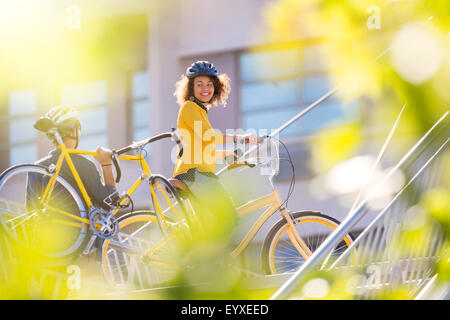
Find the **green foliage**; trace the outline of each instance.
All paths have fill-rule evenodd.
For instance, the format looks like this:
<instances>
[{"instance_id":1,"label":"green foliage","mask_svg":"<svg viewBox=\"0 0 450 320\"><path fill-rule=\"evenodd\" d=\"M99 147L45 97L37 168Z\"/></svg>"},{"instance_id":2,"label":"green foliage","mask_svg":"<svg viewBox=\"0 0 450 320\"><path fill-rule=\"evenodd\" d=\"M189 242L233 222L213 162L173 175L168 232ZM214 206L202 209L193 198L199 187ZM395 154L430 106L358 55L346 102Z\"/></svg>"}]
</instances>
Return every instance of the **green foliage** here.
<instances>
[{"instance_id":1,"label":"green foliage","mask_svg":"<svg viewBox=\"0 0 450 320\"><path fill-rule=\"evenodd\" d=\"M388 151L399 159L449 108L450 64L448 33L450 21L450 2L445 0L433 1L411 1L321 0L278 0L267 5L264 16L268 30L266 37L272 41L290 41L315 36L330 49L327 59L334 82L333 87L339 85L338 97L344 101L358 99L364 103L364 121L321 131L311 143L312 153L311 167L318 173L326 172L339 162L362 152L362 148L379 143L368 138L373 131L386 138L402 106L406 103L406 109ZM407 226L394 238L394 253L399 256L417 253L433 232L437 223L441 226L445 239L449 238L449 185L448 170L442 169L444 184L440 189L431 190L423 195L419 206L425 213L407 222ZM364 274L345 275L333 272L325 274L315 274L311 277L326 280L330 290L320 298L352 299L356 297L342 289L342 284ZM448 283L449 265L449 242L445 240L435 269L440 281ZM377 299L411 299L405 286L396 286L387 291L381 291ZM444 160L443 168L448 167L448 152ZM329 296L336 292L341 292L335 296Z\"/></svg>"},{"instance_id":2,"label":"green foliage","mask_svg":"<svg viewBox=\"0 0 450 320\"><path fill-rule=\"evenodd\" d=\"M268 28L267 37L273 41L282 41L305 38L312 35L317 36L330 49L326 60L331 67L334 85L340 85L339 94L340 98L345 100L360 99L371 102L372 107L366 110L368 117L359 131L367 130L371 127L386 129L386 123L391 123L402 106L406 103L407 109L402 126L408 130L410 144L416 139L416 135L425 132L448 108L450 100L448 93L450 69L448 30L450 6L449 1L398 1L394 2L350 0L340 1L328 0L279 0L269 4L264 11L264 17ZM324 169L341 159L339 148L333 148L327 153L331 159L324 164ZM354 153L358 152L361 145L356 137L353 149ZM415 81L414 74L424 73L420 81ZM412 36L411 40L399 41L406 34ZM397 58L408 62L405 66L399 65ZM321 139L315 143L320 150L323 144ZM423 35L423 39L416 38Z\"/></svg>"}]
</instances>

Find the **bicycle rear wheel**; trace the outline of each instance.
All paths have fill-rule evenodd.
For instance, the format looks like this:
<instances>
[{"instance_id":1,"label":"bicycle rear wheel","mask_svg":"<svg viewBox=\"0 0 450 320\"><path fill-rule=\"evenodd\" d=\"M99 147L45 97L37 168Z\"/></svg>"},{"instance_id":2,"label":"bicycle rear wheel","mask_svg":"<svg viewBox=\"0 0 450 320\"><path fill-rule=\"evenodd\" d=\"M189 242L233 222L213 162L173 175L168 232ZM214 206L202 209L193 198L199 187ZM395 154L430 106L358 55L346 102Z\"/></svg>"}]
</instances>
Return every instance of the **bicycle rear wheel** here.
<instances>
[{"instance_id":1,"label":"bicycle rear wheel","mask_svg":"<svg viewBox=\"0 0 450 320\"><path fill-rule=\"evenodd\" d=\"M276 274L292 272L296 271L305 262L305 258L301 255L299 251L292 243L288 234L289 224L285 219L280 219L272 228L269 232L264 242L262 253L262 266L267 274ZM311 211L299 212L291 213L295 226L296 230L311 252L314 253L317 249L324 241L340 224L338 220L320 213ZM346 250L350 246L354 239L351 234L347 234L344 238L333 250L328 261L330 263Z\"/></svg>"},{"instance_id":2,"label":"bicycle rear wheel","mask_svg":"<svg viewBox=\"0 0 450 320\"><path fill-rule=\"evenodd\" d=\"M27 164L11 167L0 175L0 225L10 240L15 244L27 249L32 250L33 254L37 253L43 258L56 259L60 261L64 258L71 257L80 250L87 239L88 224L82 221L87 217L84 203L73 187L59 175L56 179L55 185L46 205L41 204L41 200L52 174L43 166Z\"/></svg>"},{"instance_id":3,"label":"bicycle rear wheel","mask_svg":"<svg viewBox=\"0 0 450 320\"><path fill-rule=\"evenodd\" d=\"M162 235L155 212L149 211L137 211L122 216L119 220L119 233L116 238L105 240L102 247L102 269L107 282L116 287L125 287L129 289L147 289L161 286L171 280L173 274L173 256L170 251L168 243Z\"/></svg>"},{"instance_id":4,"label":"bicycle rear wheel","mask_svg":"<svg viewBox=\"0 0 450 320\"><path fill-rule=\"evenodd\" d=\"M176 238L188 235L190 216L184 204L177 191L165 177L155 174L150 177L152 205L155 211L139 211L126 214L119 219L119 235L113 239L104 241L102 248L102 267L104 275L107 281L114 286L122 286L131 289L147 289L161 286L170 282L179 269L176 260ZM182 230L186 232L177 232Z\"/></svg>"}]
</instances>

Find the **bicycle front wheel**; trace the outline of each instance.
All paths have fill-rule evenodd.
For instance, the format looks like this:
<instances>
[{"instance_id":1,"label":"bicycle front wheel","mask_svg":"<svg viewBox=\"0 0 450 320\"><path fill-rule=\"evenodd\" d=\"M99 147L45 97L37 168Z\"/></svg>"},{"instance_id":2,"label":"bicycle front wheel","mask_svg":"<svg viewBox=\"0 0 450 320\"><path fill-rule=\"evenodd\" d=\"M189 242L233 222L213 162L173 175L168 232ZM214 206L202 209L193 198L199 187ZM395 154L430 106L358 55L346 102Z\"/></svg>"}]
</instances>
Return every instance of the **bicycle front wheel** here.
<instances>
[{"instance_id":1,"label":"bicycle front wheel","mask_svg":"<svg viewBox=\"0 0 450 320\"><path fill-rule=\"evenodd\" d=\"M289 236L288 231L290 227L288 223L285 219L280 219L272 228L269 232L264 242L262 253L262 266L267 274L276 274L294 272L304 263L306 259L292 242ZM314 253L317 249L324 241L340 224L338 220L320 213L311 211L297 212L291 214L297 232L311 252ZM347 234L344 238L333 250L331 254L328 258L329 263L333 261L349 247L353 241L353 235Z\"/></svg>"},{"instance_id":2,"label":"bicycle front wheel","mask_svg":"<svg viewBox=\"0 0 450 320\"><path fill-rule=\"evenodd\" d=\"M157 217L154 212L148 211L137 211L122 216L119 220L119 234L113 239L104 240L102 248L102 267L105 278L113 287L122 287L130 289L147 289L157 287L169 281L170 277L173 273L173 257L168 251L169 248L167 240L162 236Z\"/></svg>"},{"instance_id":3,"label":"bicycle front wheel","mask_svg":"<svg viewBox=\"0 0 450 320\"><path fill-rule=\"evenodd\" d=\"M86 234L88 230L87 217L85 206L75 189L64 179L60 175L56 179L55 184L46 204L41 202L42 198L52 176L44 166L24 164L11 167L0 175L0 225L10 240L15 244L39 254L42 258L61 259L72 256L79 251L87 238Z\"/></svg>"}]
</instances>

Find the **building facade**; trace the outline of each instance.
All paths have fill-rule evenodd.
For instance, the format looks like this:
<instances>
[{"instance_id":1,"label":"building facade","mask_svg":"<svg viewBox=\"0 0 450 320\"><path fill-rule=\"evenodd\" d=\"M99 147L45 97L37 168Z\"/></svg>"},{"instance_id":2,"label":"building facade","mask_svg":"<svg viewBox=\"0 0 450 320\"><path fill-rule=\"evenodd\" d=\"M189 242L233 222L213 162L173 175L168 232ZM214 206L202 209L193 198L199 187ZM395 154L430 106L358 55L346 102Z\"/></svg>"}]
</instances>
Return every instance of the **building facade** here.
<instances>
[{"instance_id":1,"label":"building facade","mask_svg":"<svg viewBox=\"0 0 450 320\"><path fill-rule=\"evenodd\" d=\"M191 63L200 60L208 60L214 63L221 73L226 73L231 79L231 91L227 107L218 106L209 113L211 124L223 132L229 129L276 129L333 87L325 57L327 49L318 35L278 40L265 38L265 25L262 13L269 0L226 1L182 0L128 1L126 7L121 1L113 1L97 14L84 21L82 15L79 29L63 31L68 41L52 43L63 57L64 76L46 77L43 73L41 79L27 79L25 70L16 78L1 87L0 101L2 115L0 164L1 170L18 163L33 162L47 154L52 147L44 135L33 129L32 124L53 105L68 104L78 108L83 122L82 138L79 148L93 150L99 145L111 148L119 148L141 139L167 131L176 126L178 108L174 95L175 83ZM363 107L359 101L342 102L333 96L312 112L283 131L280 136L287 146L295 166L295 190L288 202L290 210L317 210L342 220L350 209L332 197L319 197L311 191L311 183L316 177L310 166L310 151L307 142L324 128L349 121L363 121ZM237 173L224 178L238 205L271 189L264 177L258 177L257 172L246 171L241 177ZM152 172L171 177L173 170L173 143L167 141L156 143L148 148L148 159ZM290 165L282 160L280 173L274 182L282 196L287 196L292 177ZM123 190L139 175L139 167L121 162L123 178L118 187ZM100 43L104 49L91 56L89 64L70 55L73 49L81 47L93 54ZM147 189L138 192L135 202L139 207L149 205ZM243 231L255 219L254 215L243 219ZM103 27L96 34L95 29L99 24ZM89 72L77 72L81 69L89 68ZM33 67L33 61L28 61L26 66ZM286 157L285 150L281 149L281 157ZM58 66L51 69L57 74ZM247 181L244 187L238 182Z\"/></svg>"}]
</instances>

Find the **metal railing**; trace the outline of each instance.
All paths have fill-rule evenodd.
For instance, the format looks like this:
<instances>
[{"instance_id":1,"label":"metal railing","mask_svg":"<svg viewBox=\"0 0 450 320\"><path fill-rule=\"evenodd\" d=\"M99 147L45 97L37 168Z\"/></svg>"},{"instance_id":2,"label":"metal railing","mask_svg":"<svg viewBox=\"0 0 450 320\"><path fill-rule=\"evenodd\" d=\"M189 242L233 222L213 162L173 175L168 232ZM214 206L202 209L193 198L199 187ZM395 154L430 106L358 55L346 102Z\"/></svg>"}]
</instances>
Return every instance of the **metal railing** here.
<instances>
[{"instance_id":1,"label":"metal railing","mask_svg":"<svg viewBox=\"0 0 450 320\"><path fill-rule=\"evenodd\" d=\"M270 299L280 299L287 298L299 285L312 270L317 270L333 249L369 211L368 202L379 189L384 187L393 174L401 170L407 177L411 177L404 187L396 194L392 200L365 229L339 260L335 261L328 270L342 266L346 256L350 253L356 257L356 266L375 264L379 267L381 282L377 286L387 285L391 287L395 284L400 283L409 284L412 291L419 288L433 276L431 267L436 259L443 239L438 225L432 227L428 238L416 247L406 245L406 254L391 246L392 241L398 234L407 217L408 209L414 205L423 191L440 183L439 178L442 171L442 155L447 147L449 139L447 112L432 127L411 149L359 205L353 210L349 214L341 224L323 243L313 254L276 292ZM369 299L371 294L362 294L360 298ZM429 164L433 164L431 171Z\"/></svg>"}]
</instances>

